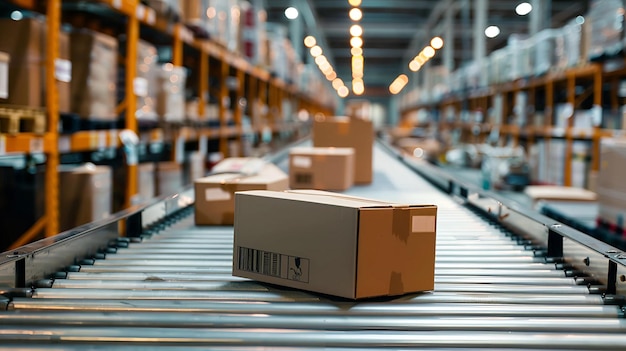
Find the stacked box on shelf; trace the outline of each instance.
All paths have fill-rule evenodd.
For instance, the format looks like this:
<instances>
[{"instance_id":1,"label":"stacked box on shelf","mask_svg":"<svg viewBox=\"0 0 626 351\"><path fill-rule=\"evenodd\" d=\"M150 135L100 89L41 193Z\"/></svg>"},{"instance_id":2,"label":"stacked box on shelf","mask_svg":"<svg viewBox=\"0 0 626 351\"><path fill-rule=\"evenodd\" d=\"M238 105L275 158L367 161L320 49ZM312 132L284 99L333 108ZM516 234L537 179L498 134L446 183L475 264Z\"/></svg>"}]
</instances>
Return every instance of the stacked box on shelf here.
<instances>
[{"instance_id":1,"label":"stacked box on shelf","mask_svg":"<svg viewBox=\"0 0 626 351\"><path fill-rule=\"evenodd\" d=\"M555 50L555 59L554 70L559 71L578 66L587 61L588 41L588 33L585 29L587 25L583 23L581 24L579 19L573 19L561 28L562 40L563 44L559 46L559 50Z\"/></svg>"},{"instance_id":2,"label":"stacked box on shelf","mask_svg":"<svg viewBox=\"0 0 626 351\"><path fill-rule=\"evenodd\" d=\"M600 166L596 188L599 205L599 222L612 227L616 227L623 231L626 230L626 184L623 180L624 165L626 164L626 140L614 138L606 138L601 140L600 151Z\"/></svg>"},{"instance_id":3,"label":"stacked box on shelf","mask_svg":"<svg viewBox=\"0 0 626 351\"><path fill-rule=\"evenodd\" d=\"M206 38L212 35L210 32L210 21L215 21L216 14L215 11L208 12L208 8L209 0L179 0L181 12L181 21L186 25L191 28L197 38Z\"/></svg>"},{"instance_id":4,"label":"stacked box on shelf","mask_svg":"<svg viewBox=\"0 0 626 351\"><path fill-rule=\"evenodd\" d=\"M184 179L184 184L191 184L197 179L204 177L206 172L205 167L206 155L198 151L187 153L184 165L183 177Z\"/></svg>"},{"instance_id":5,"label":"stacked box on shelf","mask_svg":"<svg viewBox=\"0 0 626 351\"><path fill-rule=\"evenodd\" d=\"M564 181L565 153L565 140L561 139L550 139L546 140L541 140L537 142L538 158L538 177L537 182L542 184L563 185Z\"/></svg>"},{"instance_id":6,"label":"stacked box on shelf","mask_svg":"<svg viewBox=\"0 0 626 351\"><path fill-rule=\"evenodd\" d=\"M262 65L262 58L266 55L263 50L267 49L261 44L265 42L265 23L267 14L263 8L259 6L258 2L256 1L252 4L247 1L242 1L240 4L241 11L239 52L254 65Z\"/></svg>"},{"instance_id":7,"label":"stacked box on shelf","mask_svg":"<svg viewBox=\"0 0 626 351\"><path fill-rule=\"evenodd\" d=\"M71 33L71 41L72 74L71 91L71 111L84 118L93 118L109 120L117 119L116 108L116 88L118 43L115 38L98 32L82 29Z\"/></svg>"},{"instance_id":8,"label":"stacked box on shelf","mask_svg":"<svg viewBox=\"0 0 626 351\"><path fill-rule=\"evenodd\" d=\"M564 52L564 43L562 39L562 30L558 29L545 29L537 33L533 38L535 44L532 49L533 55L533 67L532 74L539 76L546 74L551 70L556 62L557 52Z\"/></svg>"},{"instance_id":9,"label":"stacked box on shelf","mask_svg":"<svg viewBox=\"0 0 626 351\"><path fill-rule=\"evenodd\" d=\"M591 60L617 55L623 48L624 34L624 16L625 8L623 0L595 0L591 2L590 9L585 19L589 24L589 47L588 58Z\"/></svg>"},{"instance_id":10,"label":"stacked box on shelf","mask_svg":"<svg viewBox=\"0 0 626 351\"><path fill-rule=\"evenodd\" d=\"M241 13L241 5L242 1L238 0L222 0L217 3L227 3L229 8L229 12L227 18L226 48L232 52L238 52L240 45Z\"/></svg>"},{"instance_id":11,"label":"stacked box on shelf","mask_svg":"<svg viewBox=\"0 0 626 351\"><path fill-rule=\"evenodd\" d=\"M9 72L10 54L0 51L0 99L4 99L8 97L9 93Z\"/></svg>"},{"instance_id":12,"label":"stacked box on shelf","mask_svg":"<svg viewBox=\"0 0 626 351\"><path fill-rule=\"evenodd\" d=\"M506 81L509 81L529 77L532 73L533 63L534 59L533 54L533 50L535 46L535 42L533 38L529 38L523 35L513 34L509 36L507 43L507 47L509 51L509 60L504 61L502 71L507 72L506 77Z\"/></svg>"},{"instance_id":13,"label":"stacked box on shelf","mask_svg":"<svg viewBox=\"0 0 626 351\"><path fill-rule=\"evenodd\" d=\"M187 1L171 0L144 0L147 5L151 8L155 10L157 16L163 17L173 22L180 20L181 14L181 2L183 3Z\"/></svg>"},{"instance_id":14,"label":"stacked box on shelf","mask_svg":"<svg viewBox=\"0 0 626 351\"><path fill-rule=\"evenodd\" d=\"M571 176L571 186L579 188L588 188L589 182L590 165L591 149L591 145L589 141L576 140L572 144Z\"/></svg>"},{"instance_id":15,"label":"stacked box on shelf","mask_svg":"<svg viewBox=\"0 0 626 351\"><path fill-rule=\"evenodd\" d=\"M154 163L142 163L137 165L137 174L138 172L137 182L138 196L136 200L139 203L148 201L154 197L156 188L155 183L155 167Z\"/></svg>"},{"instance_id":16,"label":"stacked box on shelf","mask_svg":"<svg viewBox=\"0 0 626 351\"><path fill-rule=\"evenodd\" d=\"M171 161L161 162L156 163L155 173L156 175L156 196L169 195L173 195L177 193L182 189L183 183L183 170L181 165L176 162Z\"/></svg>"},{"instance_id":17,"label":"stacked box on shelf","mask_svg":"<svg viewBox=\"0 0 626 351\"><path fill-rule=\"evenodd\" d=\"M139 40L137 47L137 65L136 76L133 83L134 88L134 92L137 97L137 103L136 116L137 120L154 121L158 119L156 99L157 99L157 93L158 57L157 50L155 46L143 40Z\"/></svg>"},{"instance_id":18,"label":"stacked box on shelf","mask_svg":"<svg viewBox=\"0 0 626 351\"><path fill-rule=\"evenodd\" d=\"M0 251L4 252L15 241L37 222L45 213L45 166L41 165L28 165L24 158L20 156L20 160L11 162L6 157L0 165L0 222L2 222L2 236L0 236Z\"/></svg>"},{"instance_id":19,"label":"stacked box on shelf","mask_svg":"<svg viewBox=\"0 0 626 351\"><path fill-rule=\"evenodd\" d=\"M11 35L0 35L0 50L10 57L9 63L8 88L5 94L0 95L0 103L30 107L41 107L46 105L45 73L46 51L46 21L38 18L26 18L19 21L8 19L0 19L0 32ZM70 50L68 33L64 32L59 32L59 55L55 63L55 74L57 78L58 98L58 107L61 112L70 112L70 87L71 73L69 69Z\"/></svg>"},{"instance_id":20,"label":"stacked box on shelf","mask_svg":"<svg viewBox=\"0 0 626 351\"><path fill-rule=\"evenodd\" d=\"M497 84L505 82L509 79L509 72L507 68L510 61L510 48L506 47L494 51L490 56L491 60L490 61L491 65L489 67L490 71L488 74L490 84Z\"/></svg>"},{"instance_id":21,"label":"stacked box on shelf","mask_svg":"<svg viewBox=\"0 0 626 351\"><path fill-rule=\"evenodd\" d=\"M111 213L112 209L112 171L110 167L106 166L96 166L92 164L78 165L66 165L59 167L59 182L60 186L59 191L59 229L63 231L91 222L108 217Z\"/></svg>"},{"instance_id":22,"label":"stacked box on shelf","mask_svg":"<svg viewBox=\"0 0 626 351\"><path fill-rule=\"evenodd\" d=\"M430 66L426 68L427 76L426 87L426 91L430 91L430 102L436 102L441 100L445 94L449 93L449 87L448 83L449 77L449 72L445 66Z\"/></svg>"},{"instance_id":23,"label":"stacked box on shelf","mask_svg":"<svg viewBox=\"0 0 626 351\"><path fill-rule=\"evenodd\" d=\"M182 122L185 118L185 91L186 71L184 67L174 66L168 63L159 66L157 69L156 106L157 113L162 121L169 122Z\"/></svg>"},{"instance_id":24,"label":"stacked box on shelf","mask_svg":"<svg viewBox=\"0 0 626 351\"><path fill-rule=\"evenodd\" d=\"M287 78L288 72L287 55L285 51L285 47L288 40L287 37L287 28L277 23L267 23L267 40L269 60L268 59L270 73L275 76L283 80Z\"/></svg>"}]
</instances>

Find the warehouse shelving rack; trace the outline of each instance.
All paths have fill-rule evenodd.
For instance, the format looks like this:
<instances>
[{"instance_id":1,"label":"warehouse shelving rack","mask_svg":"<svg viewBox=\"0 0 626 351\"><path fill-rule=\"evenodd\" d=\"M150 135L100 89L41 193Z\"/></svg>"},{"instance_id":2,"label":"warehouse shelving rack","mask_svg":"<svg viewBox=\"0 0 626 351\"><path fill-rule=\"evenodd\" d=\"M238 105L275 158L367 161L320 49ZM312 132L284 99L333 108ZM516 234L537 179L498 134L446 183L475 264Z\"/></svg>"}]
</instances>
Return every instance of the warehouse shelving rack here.
<instances>
[{"instance_id":1,"label":"warehouse shelving rack","mask_svg":"<svg viewBox=\"0 0 626 351\"><path fill-rule=\"evenodd\" d=\"M615 77L619 74L615 72L609 74L602 63L594 62L560 71L553 71L541 76L522 78L504 83L492 85L463 93L452 93L435 102L410 106L402 110L403 116L423 108L439 111L440 117L437 126L439 130L461 130L463 142L474 143L482 143L493 130L497 128L500 144L510 143L515 146L521 144L527 146L533 145L538 139L548 140L552 138L559 138L565 140L564 186L572 186L572 148L575 140L586 140L591 142L591 171L599 171L600 138L615 135L616 131L602 128L600 123L596 123L591 130L574 128L573 113L584 102L601 110L603 102L603 82L609 77ZM526 93L527 101L524 107L530 111L544 111L544 119L536 121L531 117L522 124L510 118L517 113L514 109L520 98L519 93ZM555 126L555 107L557 103L569 103L572 107L572 114L565 116L565 124L563 128ZM471 113L478 112L483 114L482 120L461 119L462 112ZM610 95L618 96L614 86ZM495 99L501 99L501 104L494 104ZM583 92L576 87L584 87ZM496 115L502 116L499 121Z\"/></svg>"},{"instance_id":2,"label":"warehouse shelving rack","mask_svg":"<svg viewBox=\"0 0 626 351\"><path fill-rule=\"evenodd\" d=\"M215 75L219 80L217 98L221 102L229 93L225 79L234 74L241 83L235 92L236 100L245 97L248 101L257 100L269 106L264 112L273 132L296 131L301 127L295 123L280 122L275 116L280 116L282 98L289 98L299 110L304 108L310 115L321 114L332 114L334 106L303 94L293 85L271 76L270 72L251 64L238 55L209 40L195 38L183 23L173 23L156 15L154 10L139 3L139 0L98 0L91 3L104 7L120 16L124 16L126 21L125 96L116 109L125 115L124 128L144 135L148 143L158 143L178 141L183 143L173 143L173 148L186 142L201 143L209 139L219 140L219 151L228 156L228 141L233 138L241 141L244 131L242 127L242 109L235 102L233 112L234 125L226 125L227 108L223 102L219 104L219 128L213 128L197 125L167 128L167 132L160 126L141 131L135 115L137 102L132 82L136 74L137 45L143 25L170 39L172 43L172 65L184 66L186 51L195 51L198 57L198 115L204 117L206 101L209 94L209 77ZM122 145L119 136L120 130L92 130L80 131L67 135L60 135L57 129L59 123L58 94L55 82L54 63L58 56L60 31L62 18L62 0L50 0L43 2L32 0L7 0L12 4L25 10L44 13L47 19L46 101L47 129L44 134L24 133L0 135L0 156L13 153L46 153L45 214L12 246L19 246L28 242L44 229L46 237L56 235L59 230L59 180L57 168L60 164L60 155L67 152L79 152L110 148L118 148ZM137 193L137 164L129 164L127 168L125 207L130 207L133 195ZM255 126L253 132L261 132L260 128ZM250 86L244 86L243 82L248 82Z\"/></svg>"}]
</instances>

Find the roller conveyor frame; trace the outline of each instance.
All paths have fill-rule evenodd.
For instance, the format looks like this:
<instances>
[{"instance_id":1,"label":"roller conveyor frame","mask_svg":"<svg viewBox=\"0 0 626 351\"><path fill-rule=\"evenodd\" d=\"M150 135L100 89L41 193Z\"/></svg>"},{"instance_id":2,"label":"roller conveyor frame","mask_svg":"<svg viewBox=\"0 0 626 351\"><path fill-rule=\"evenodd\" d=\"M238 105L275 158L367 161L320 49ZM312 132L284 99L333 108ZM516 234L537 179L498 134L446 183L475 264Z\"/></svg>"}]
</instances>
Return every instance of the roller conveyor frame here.
<instances>
[{"instance_id":1,"label":"roller conveyor frame","mask_svg":"<svg viewBox=\"0 0 626 351\"><path fill-rule=\"evenodd\" d=\"M546 256L563 260L583 276L591 277L603 285L607 295L626 296L626 253L612 246L531 210L525 208L497 194L463 182L447 172L432 165L404 154L381 141L376 143L396 157L407 166L444 192L464 203L482 215L527 239L545 250ZM146 229L167 225L169 217L193 204L193 188L188 188L178 194L159 197L147 205L135 206L120 212L107 219L84 225L5 253L0 258L0 285L3 289L26 288L35 281L47 277L64 267L80 264L81 260L96 256L114 241L118 246L139 237ZM266 158L270 162L278 162L288 156L287 148ZM120 237L118 228L125 228L124 237Z\"/></svg>"},{"instance_id":2,"label":"roller conveyor frame","mask_svg":"<svg viewBox=\"0 0 626 351\"><path fill-rule=\"evenodd\" d=\"M117 320L115 327L134 326L164 343L192 346L213 340L242 339L242 344L224 342L220 347L266 346L278 349L295 345L297 337L311 338L310 349L328 348L349 349L372 348L437 348L441 345L465 349L490 347L515 349L563 347L585 350L584 336L595 337L610 346L610 334L618 345L626 345L626 322L620 308L626 302L626 253L493 193L463 182L439 168L401 153L382 141L377 141L377 146L444 192L456 202L493 226L505 228L516 235L515 242L536 255L518 255L515 247L495 239L481 244L495 248L478 259L475 248L461 240L438 241L446 250L437 258L435 291L416 300L411 297L389 304L384 301L352 306L349 312L310 294L291 290L270 291L239 278L224 279L230 269L222 260L233 242L218 236L210 248L176 258L176 245L191 251L193 240L178 240L169 246L168 238L163 239L164 248L141 239L166 228L174 230L193 208L193 189L189 188L176 195L158 198L146 205L132 207L108 219L85 225L4 254L0 258L0 325L4 319L1 311L9 307L18 311L26 301L36 310L60 308L56 316L69 322L58 321L49 330L42 327L41 315L25 312L10 321L23 324L31 333L44 335L49 331L87 340L96 336L114 342L125 338L141 347L141 340L103 328L108 316ZM534 316L541 316L546 324L542 334L533 335L547 342L542 345L525 338L524 333L533 330ZM81 300L82 289L109 285L101 300ZM144 279L149 286L166 292L171 303L164 305L145 293ZM178 264L189 267L196 261L193 283L175 275ZM261 328L264 324L239 314L265 314L274 329L262 331L247 328ZM168 328L174 326L211 327L200 336L183 330L178 335ZM464 264L478 274L472 277L456 273L456 257L463 257ZM243 303L223 304L221 294L227 294L232 301L253 302L257 297L272 303L265 306ZM508 285L490 285L491 281L505 275L508 266L520 268L507 275ZM505 332L514 329L510 340L489 340L490 332ZM268 157L268 161L278 163L287 158L288 148ZM458 332L458 346L454 341L430 332ZM545 261L561 269L563 276L542 268ZM480 262L494 262L502 269L492 272ZM73 302L80 303L83 314L72 313L71 308ZM142 254L152 255L153 261L142 266ZM159 315L161 306L167 313L156 323L149 322ZM409 340L400 331L416 333L417 339ZM577 317L590 318L588 325L578 325ZM129 298L133 304L104 299ZM195 315L208 309L218 316ZM134 314L126 319L114 317L130 311ZM306 322L294 317L306 310ZM367 333L374 324L379 334ZM45 298L60 301L52 307ZM275 344L264 344L264 338L271 338ZM29 318L39 319L35 325L29 325ZM227 329L232 325L241 325L241 330ZM99 276L102 270L110 272L106 278ZM123 253L126 247L137 248L127 254ZM531 276L534 285L522 283ZM281 335L280 329L296 328ZM482 331L480 335L471 335L471 330ZM505 320L509 317L521 317L521 320ZM56 289L48 289L57 279ZM27 299L37 292L39 298ZM498 308L507 305L506 313ZM148 281L155 277L164 281ZM212 292L217 285L222 290Z\"/></svg>"}]
</instances>

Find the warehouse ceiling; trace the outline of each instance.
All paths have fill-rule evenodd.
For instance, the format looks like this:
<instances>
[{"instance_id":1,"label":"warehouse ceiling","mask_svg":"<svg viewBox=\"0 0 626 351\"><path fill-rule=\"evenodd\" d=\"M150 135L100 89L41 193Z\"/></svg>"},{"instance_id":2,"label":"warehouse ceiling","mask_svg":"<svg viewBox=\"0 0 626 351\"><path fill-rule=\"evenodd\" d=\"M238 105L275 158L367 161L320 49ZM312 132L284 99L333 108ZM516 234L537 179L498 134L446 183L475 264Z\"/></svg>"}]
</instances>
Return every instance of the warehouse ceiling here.
<instances>
[{"instance_id":1,"label":"warehouse ceiling","mask_svg":"<svg viewBox=\"0 0 626 351\"><path fill-rule=\"evenodd\" d=\"M454 46L454 67L458 67L473 58L472 42L474 11L465 9L466 4L475 5L476 0L363 0L360 7L364 15L360 23L364 29L363 42L365 97L374 100L387 100L389 95L388 86L400 73L410 73L407 63L425 47L433 36L444 36L444 18L447 9L451 9L453 18ZM298 20L303 20L302 38L307 35L319 36L318 41L323 41L323 47L338 75L348 86L352 78L349 28L354 23L347 17L351 7L347 0L266 0L266 7L268 11L268 22L281 23L293 29L293 24L284 16L284 10L291 5L298 8L301 14ZM514 10L521 0L487 0L488 6L487 25L499 25L502 34L495 38L486 40L486 54L507 44L505 39L512 33L528 34L530 16L518 16ZM544 4L544 13L543 20L547 27L560 27L567 21L579 15L584 15L588 9L589 0L539 0ZM437 54L430 64L436 65L441 64L441 55ZM309 61L308 51L303 48L302 53Z\"/></svg>"}]
</instances>

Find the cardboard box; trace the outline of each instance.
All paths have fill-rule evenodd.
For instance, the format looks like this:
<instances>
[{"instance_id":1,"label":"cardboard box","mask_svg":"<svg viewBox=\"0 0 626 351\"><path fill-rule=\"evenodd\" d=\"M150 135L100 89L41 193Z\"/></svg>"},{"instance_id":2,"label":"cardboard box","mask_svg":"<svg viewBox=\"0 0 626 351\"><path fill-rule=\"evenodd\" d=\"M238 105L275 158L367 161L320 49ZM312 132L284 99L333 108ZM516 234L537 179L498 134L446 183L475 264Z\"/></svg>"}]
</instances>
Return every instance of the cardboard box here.
<instances>
[{"instance_id":1,"label":"cardboard box","mask_svg":"<svg viewBox=\"0 0 626 351\"><path fill-rule=\"evenodd\" d=\"M61 166L59 169L60 191L59 215L60 223L60 230L63 231L91 222L108 217L111 213L112 205L112 171L110 167L106 166L96 166L92 164L86 164L81 166Z\"/></svg>"},{"instance_id":2,"label":"cardboard box","mask_svg":"<svg viewBox=\"0 0 626 351\"><path fill-rule=\"evenodd\" d=\"M107 35L93 31L85 30L80 30L71 33L71 52L72 70L71 93L71 110L84 118L111 120L117 120L116 107L117 103L116 88L117 84L117 58L118 44L117 39Z\"/></svg>"},{"instance_id":3,"label":"cardboard box","mask_svg":"<svg viewBox=\"0 0 626 351\"><path fill-rule=\"evenodd\" d=\"M254 279L259 281L353 299L381 296L391 296L434 289L434 273L437 207L433 205L402 205L312 190L282 192L260 191L236 192L235 207L233 275Z\"/></svg>"},{"instance_id":4,"label":"cardboard box","mask_svg":"<svg viewBox=\"0 0 626 351\"><path fill-rule=\"evenodd\" d=\"M596 185L598 197L599 209L599 218L603 221L617 226L620 228L625 228L624 223L626 216L626 185L623 179L626 161L626 139L610 138L605 138L601 140L600 149L600 166Z\"/></svg>"},{"instance_id":5,"label":"cardboard box","mask_svg":"<svg viewBox=\"0 0 626 351\"><path fill-rule=\"evenodd\" d=\"M140 203L148 201L155 197L155 192L156 188L155 183L155 167L154 163L142 163L137 165L137 169L138 175L137 179L138 181L137 187L138 191L138 197L137 201Z\"/></svg>"},{"instance_id":6,"label":"cardboard box","mask_svg":"<svg viewBox=\"0 0 626 351\"><path fill-rule=\"evenodd\" d=\"M0 32L6 35L0 35L0 51L7 53L11 58L9 65L9 89L7 98L0 97L0 103L33 107L43 107L42 94L43 70L41 69L43 62L42 44L44 40L42 26L46 26L42 21L35 19L25 19L17 21L8 18L0 20Z\"/></svg>"},{"instance_id":7,"label":"cardboard box","mask_svg":"<svg viewBox=\"0 0 626 351\"><path fill-rule=\"evenodd\" d=\"M291 149L289 155L289 185L291 189L345 190L351 187L354 182L354 148L347 148L297 147Z\"/></svg>"},{"instance_id":8,"label":"cardboard box","mask_svg":"<svg viewBox=\"0 0 626 351\"><path fill-rule=\"evenodd\" d=\"M289 178L287 174L273 164L265 163L255 172L245 172L247 162L261 159L249 158L227 158L212 169L231 169L229 170L194 180L195 196L195 224L200 225L232 225L234 221L235 201L235 192L249 190L271 190L280 191L288 189ZM241 173L237 169L244 169Z\"/></svg>"},{"instance_id":9,"label":"cardboard box","mask_svg":"<svg viewBox=\"0 0 626 351\"><path fill-rule=\"evenodd\" d=\"M181 191L183 184L183 169L181 165L176 162L170 161L166 162L160 162L156 163L156 188L157 196L166 195L173 195Z\"/></svg>"},{"instance_id":10,"label":"cardboard box","mask_svg":"<svg viewBox=\"0 0 626 351\"><path fill-rule=\"evenodd\" d=\"M60 31L58 37L58 55L55 61L55 74L58 97L58 107L60 112L70 112L71 108L71 80L72 76L70 50L70 34L64 31ZM46 21L40 21L38 25L40 32L41 72L41 105L47 105L46 76L47 35L48 28Z\"/></svg>"},{"instance_id":11,"label":"cardboard box","mask_svg":"<svg viewBox=\"0 0 626 351\"><path fill-rule=\"evenodd\" d=\"M354 118L341 117L316 119L313 124L313 145L316 147L350 147L355 149L355 163L354 184L368 184L372 182L373 174L373 166L372 162L373 152L374 133L371 121Z\"/></svg>"},{"instance_id":12,"label":"cardboard box","mask_svg":"<svg viewBox=\"0 0 626 351\"><path fill-rule=\"evenodd\" d=\"M156 71L157 79L156 96L157 94L156 105L156 111L162 121L171 122L182 122L185 118L185 93L186 71L184 67L174 66L168 63L159 66Z\"/></svg>"},{"instance_id":13,"label":"cardboard box","mask_svg":"<svg viewBox=\"0 0 626 351\"><path fill-rule=\"evenodd\" d=\"M4 52L0 52L0 99L4 99L8 98L9 92L9 69L10 55Z\"/></svg>"}]
</instances>

